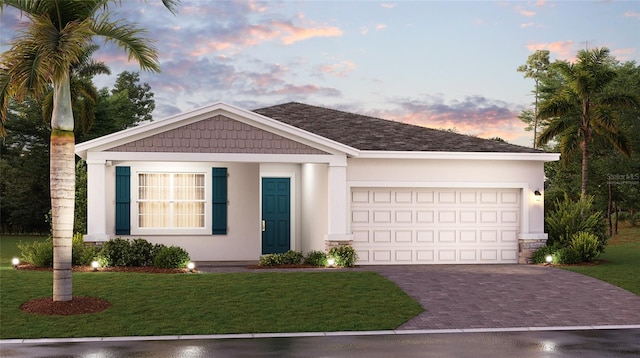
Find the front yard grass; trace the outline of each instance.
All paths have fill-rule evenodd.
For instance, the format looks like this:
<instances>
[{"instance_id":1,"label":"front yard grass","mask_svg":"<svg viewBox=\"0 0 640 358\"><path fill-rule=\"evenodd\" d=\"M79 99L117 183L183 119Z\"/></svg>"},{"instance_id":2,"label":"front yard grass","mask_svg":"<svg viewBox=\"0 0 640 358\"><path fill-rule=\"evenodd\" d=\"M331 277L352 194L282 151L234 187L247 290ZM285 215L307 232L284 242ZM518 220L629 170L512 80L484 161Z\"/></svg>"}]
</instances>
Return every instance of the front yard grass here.
<instances>
[{"instance_id":1,"label":"front yard grass","mask_svg":"<svg viewBox=\"0 0 640 358\"><path fill-rule=\"evenodd\" d=\"M423 310L421 306L390 281L375 273L344 270L321 272L268 272L213 274L161 274L102 272L73 273L74 296L91 296L107 300L113 305L101 313L69 316L45 316L26 313L19 309L21 304L35 298L50 297L52 293L52 272L13 270L10 264L11 257L5 257L8 241L18 241L2 237L0 275L0 339L19 338L174 335L223 334L237 333L378 330L394 329Z\"/></svg>"},{"instance_id":2,"label":"front yard grass","mask_svg":"<svg viewBox=\"0 0 640 358\"><path fill-rule=\"evenodd\" d=\"M640 228L624 227L619 230L619 234L610 239L604 253L599 259L606 261L595 266L562 266L562 268L596 278L610 283L625 289L640 296Z\"/></svg>"}]
</instances>

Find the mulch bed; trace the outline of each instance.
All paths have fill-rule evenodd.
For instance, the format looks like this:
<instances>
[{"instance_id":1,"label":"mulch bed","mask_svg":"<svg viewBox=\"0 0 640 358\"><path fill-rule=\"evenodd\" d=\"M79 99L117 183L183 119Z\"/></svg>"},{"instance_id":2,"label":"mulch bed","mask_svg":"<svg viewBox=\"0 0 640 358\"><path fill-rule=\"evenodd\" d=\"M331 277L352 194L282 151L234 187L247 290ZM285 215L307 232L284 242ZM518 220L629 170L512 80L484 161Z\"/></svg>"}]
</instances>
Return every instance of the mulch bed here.
<instances>
[{"instance_id":1,"label":"mulch bed","mask_svg":"<svg viewBox=\"0 0 640 358\"><path fill-rule=\"evenodd\" d=\"M99 298L82 296L75 296L69 301L60 302L62 301L54 302L52 297L36 299L31 300L21 305L20 309L25 312L42 315L61 315L65 316L72 315L88 314L102 312L111 306L111 303L105 300Z\"/></svg>"},{"instance_id":2,"label":"mulch bed","mask_svg":"<svg viewBox=\"0 0 640 358\"><path fill-rule=\"evenodd\" d=\"M119 266L115 267L102 267L98 268L97 272L123 272L146 273L162 273L166 274L185 273L189 272L188 269L168 269L153 267L136 267ZM51 271L54 270L50 267L36 267L31 264L27 263L22 263L17 266L17 270L44 271ZM73 272L91 272L95 270L91 267L87 266L73 266L72 269Z\"/></svg>"}]
</instances>

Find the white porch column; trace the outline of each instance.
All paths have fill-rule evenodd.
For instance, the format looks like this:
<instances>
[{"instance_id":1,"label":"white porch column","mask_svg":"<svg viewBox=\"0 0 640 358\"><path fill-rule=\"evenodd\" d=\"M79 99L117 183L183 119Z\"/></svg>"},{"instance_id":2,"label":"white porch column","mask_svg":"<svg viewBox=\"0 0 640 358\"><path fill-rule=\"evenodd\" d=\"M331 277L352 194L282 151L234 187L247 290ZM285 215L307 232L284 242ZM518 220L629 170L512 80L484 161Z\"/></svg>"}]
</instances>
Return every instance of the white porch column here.
<instances>
[{"instance_id":1,"label":"white porch column","mask_svg":"<svg viewBox=\"0 0 640 358\"><path fill-rule=\"evenodd\" d=\"M107 241L109 238L106 229L106 211L105 174L106 160L102 159L87 159L87 220L87 234L84 239L87 241Z\"/></svg>"},{"instance_id":2,"label":"white porch column","mask_svg":"<svg viewBox=\"0 0 640 358\"><path fill-rule=\"evenodd\" d=\"M328 232L326 240L331 241L347 241L352 239L352 235L348 231L347 218L348 220L348 208L347 201L348 197L347 176L347 161L338 163L330 163L328 167Z\"/></svg>"}]
</instances>

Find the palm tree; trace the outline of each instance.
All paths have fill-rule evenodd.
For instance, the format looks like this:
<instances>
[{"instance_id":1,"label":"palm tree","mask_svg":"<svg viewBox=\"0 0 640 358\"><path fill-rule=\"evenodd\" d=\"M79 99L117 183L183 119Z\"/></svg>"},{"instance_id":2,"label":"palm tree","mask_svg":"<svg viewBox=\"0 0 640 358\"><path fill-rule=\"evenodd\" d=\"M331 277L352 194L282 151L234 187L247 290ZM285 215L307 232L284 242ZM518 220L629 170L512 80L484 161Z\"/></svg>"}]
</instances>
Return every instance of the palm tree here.
<instances>
[{"instance_id":1,"label":"palm tree","mask_svg":"<svg viewBox=\"0 0 640 358\"><path fill-rule=\"evenodd\" d=\"M130 60L136 60L143 70L159 71L159 63L156 48L143 36L144 30L121 20L111 20L109 6L121 4L116 0L0 0L0 11L6 6L16 8L29 20L12 41L10 49L0 56L0 99L2 124L6 120L8 99L12 97L22 101L26 96L42 97L49 87L53 86L53 105L51 119L50 162L50 186L52 210L52 223L54 256L53 301L70 301L72 297L72 282L71 269L75 187L74 118L72 109L71 76L72 67L81 61L83 55L95 36L104 38L105 42L113 42L126 51ZM174 14L180 0L163 0L164 5Z\"/></svg>"},{"instance_id":2,"label":"palm tree","mask_svg":"<svg viewBox=\"0 0 640 358\"><path fill-rule=\"evenodd\" d=\"M110 75L111 71L105 63L100 61L99 62L93 61L92 54L100 48L97 44L90 44L84 50L77 63L73 64L70 69L70 83L71 99L74 117L74 127L76 131L76 135L80 134L83 135L87 133L95 121L95 117L96 105L99 99L99 93L92 81L94 76L100 74ZM53 107L53 92L49 91L45 96L42 110L43 118L51 118Z\"/></svg>"},{"instance_id":3,"label":"palm tree","mask_svg":"<svg viewBox=\"0 0 640 358\"><path fill-rule=\"evenodd\" d=\"M552 95L541 102L538 114L538 119L550 119L538 138L538 145L542 145L558 137L563 162L567 163L571 156L580 150L582 155L582 168L581 199L585 200L587 193L589 146L595 132L605 138L617 150L625 156L630 156L631 150L629 139L619 128L617 117L619 109L636 107L639 101L634 97L610 86L616 75L614 66L615 60L610 56L607 48L578 51L577 62L556 61L551 67L562 76L563 82Z\"/></svg>"}]
</instances>

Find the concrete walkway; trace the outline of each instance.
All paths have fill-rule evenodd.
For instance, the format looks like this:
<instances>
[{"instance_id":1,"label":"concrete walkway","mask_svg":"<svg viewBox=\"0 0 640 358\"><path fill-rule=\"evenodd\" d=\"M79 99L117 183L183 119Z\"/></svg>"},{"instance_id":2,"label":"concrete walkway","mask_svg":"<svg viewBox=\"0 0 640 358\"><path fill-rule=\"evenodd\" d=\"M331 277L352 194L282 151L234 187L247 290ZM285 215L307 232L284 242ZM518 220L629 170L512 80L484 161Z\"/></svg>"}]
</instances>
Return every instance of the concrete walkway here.
<instances>
[{"instance_id":1,"label":"concrete walkway","mask_svg":"<svg viewBox=\"0 0 640 358\"><path fill-rule=\"evenodd\" d=\"M449 330L554 327L585 328L603 326L640 326L640 297L608 283L586 276L557 268L533 265L388 265L384 266L362 266L351 270L374 271L391 280L422 305L425 311L397 328L397 330ZM274 272L268 269L258 270L235 266L199 266L200 272ZM321 270L325 269L277 269L282 271Z\"/></svg>"},{"instance_id":2,"label":"concrete walkway","mask_svg":"<svg viewBox=\"0 0 640 358\"><path fill-rule=\"evenodd\" d=\"M361 269L374 271L393 281L408 294L421 303L425 311L402 325L398 330L453 329L530 327L594 326L640 325L640 296L599 280L558 268L530 265L418 265L414 266L366 266Z\"/></svg>"}]
</instances>

